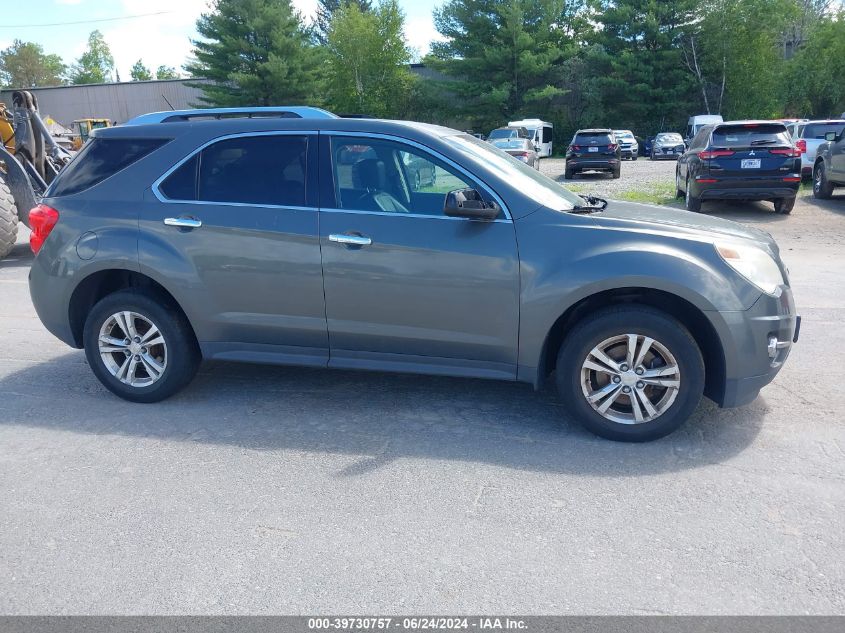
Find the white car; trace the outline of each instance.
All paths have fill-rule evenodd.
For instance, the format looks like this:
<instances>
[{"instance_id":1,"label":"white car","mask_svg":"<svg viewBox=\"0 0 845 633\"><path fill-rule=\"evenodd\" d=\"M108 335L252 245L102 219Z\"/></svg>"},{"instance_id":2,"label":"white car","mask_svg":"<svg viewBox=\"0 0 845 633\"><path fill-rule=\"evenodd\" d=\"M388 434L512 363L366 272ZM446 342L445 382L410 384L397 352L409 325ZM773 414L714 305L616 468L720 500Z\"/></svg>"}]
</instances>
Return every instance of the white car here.
<instances>
[{"instance_id":1,"label":"white car","mask_svg":"<svg viewBox=\"0 0 845 633\"><path fill-rule=\"evenodd\" d=\"M619 143L621 152L622 159L626 159L637 160L639 148L639 144L631 130L614 130L613 133Z\"/></svg>"},{"instance_id":2,"label":"white car","mask_svg":"<svg viewBox=\"0 0 845 633\"><path fill-rule=\"evenodd\" d=\"M826 142L825 136L829 131L840 135L845 127L845 118L839 119L815 120L797 122L787 126L797 149L801 152L801 169L802 177L808 180L812 177L814 165L818 148Z\"/></svg>"}]
</instances>

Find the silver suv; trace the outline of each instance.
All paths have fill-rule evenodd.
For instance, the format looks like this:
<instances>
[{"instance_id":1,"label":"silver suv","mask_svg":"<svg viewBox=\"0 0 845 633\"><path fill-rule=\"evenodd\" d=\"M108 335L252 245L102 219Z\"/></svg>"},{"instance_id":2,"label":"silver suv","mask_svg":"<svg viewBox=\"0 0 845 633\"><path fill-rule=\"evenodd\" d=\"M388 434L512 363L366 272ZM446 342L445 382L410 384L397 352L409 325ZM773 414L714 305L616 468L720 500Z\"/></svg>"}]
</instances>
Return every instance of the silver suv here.
<instances>
[{"instance_id":1,"label":"silver suv","mask_svg":"<svg viewBox=\"0 0 845 633\"><path fill-rule=\"evenodd\" d=\"M768 234L723 220L680 211L578 196L533 169L468 134L420 123L339 118L311 107L171 112L147 115L122 126L98 131L31 212L34 259L29 282L36 311L46 328L71 347L84 348L91 369L110 391L133 402L157 402L188 386L202 358L262 363L404 372L521 381L539 389L551 375L569 414L602 437L639 442L668 434L690 416L704 393L724 407L748 403L777 375L797 338L799 321L777 245ZM432 174L418 184L414 175L425 168Z\"/></svg>"}]
</instances>

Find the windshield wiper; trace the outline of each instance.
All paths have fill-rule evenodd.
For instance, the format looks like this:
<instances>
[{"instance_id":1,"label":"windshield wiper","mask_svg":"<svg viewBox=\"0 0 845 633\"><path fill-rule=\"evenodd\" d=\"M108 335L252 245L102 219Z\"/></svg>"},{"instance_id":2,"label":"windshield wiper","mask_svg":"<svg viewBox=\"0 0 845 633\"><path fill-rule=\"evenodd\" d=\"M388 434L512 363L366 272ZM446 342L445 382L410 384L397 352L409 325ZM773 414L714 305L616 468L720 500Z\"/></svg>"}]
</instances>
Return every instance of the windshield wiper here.
<instances>
[{"instance_id":1,"label":"windshield wiper","mask_svg":"<svg viewBox=\"0 0 845 633\"><path fill-rule=\"evenodd\" d=\"M585 214L599 212L603 211L607 206L608 204L607 200L591 195L581 195L580 197L585 200L588 204L584 205L578 205L574 206L570 213L577 214Z\"/></svg>"},{"instance_id":2,"label":"windshield wiper","mask_svg":"<svg viewBox=\"0 0 845 633\"><path fill-rule=\"evenodd\" d=\"M752 146L759 145L764 145L776 143L777 143L781 142L775 139L757 139L759 140L755 140L751 141L750 145Z\"/></svg>"}]
</instances>

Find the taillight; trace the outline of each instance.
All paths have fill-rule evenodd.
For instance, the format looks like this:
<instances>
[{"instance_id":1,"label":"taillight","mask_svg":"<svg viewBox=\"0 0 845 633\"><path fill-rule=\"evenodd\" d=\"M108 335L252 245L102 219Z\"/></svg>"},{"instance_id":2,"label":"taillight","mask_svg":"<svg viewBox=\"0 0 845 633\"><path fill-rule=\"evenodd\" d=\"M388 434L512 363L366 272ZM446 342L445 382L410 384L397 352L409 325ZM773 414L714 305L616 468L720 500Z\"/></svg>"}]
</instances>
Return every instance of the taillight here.
<instances>
[{"instance_id":1,"label":"taillight","mask_svg":"<svg viewBox=\"0 0 845 633\"><path fill-rule=\"evenodd\" d=\"M736 152L729 150L706 150L699 153L699 158L702 160L710 160L716 158L733 156Z\"/></svg>"},{"instance_id":2,"label":"taillight","mask_svg":"<svg viewBox=\"0 0 845 633\"><path fill-rule=\"evenodd\" d=\"M581 150L581 146L577 145L571 145L570 148L571 151L579 151Z\"/></svg>"},{"instance_id":3,"label":"taillight","mask_svg":"<svg viewBox=\"0 0 845 633\"><path fill-rule=\"evenodd\" d=\"M800 139L796 142L795 146L799 153L799 155L803 154L807 152L807 147L806 140L804 139Z\"/></svg>"},{"instance_id":4,"label":"taillight","mask_svg":"<svg viewBox=\"0 0 845 633\"><path fill-rule=\"evenodd\" d=\"M799 158L802 153L797 147L795 148L774 148L769 150L769 153L773 155L779 155L786 156L792 158Z\"/></svg>"},{"instance_id":5,"label":"taillight","mask_svg":"<svg viewBox=\"0 0 845 633\"><path fill-rule=\"evenodd\" d=\"M527 152L520 152L515 154L513 154L517 157L523 158L527 158L531 155Z\"/></svg>"},{"instance_id":6,"label":"taillight","mask_svg":"<svg viewBox=\"0 0 845 633\"><path fill-rule=\"evenodd\" d=\"M31 249L35 255L38 253L47 238L59 219L59 212L56 210L44 204L40 204L29 211L29 219L31 231L30 240Z\"/></svg>"},{"instance_id":7,"label":"taillight","mask_svg":"<svg viewBox=\"0 0 845 633\"><path fill-rule=\"evenodd\" d=\"M610 151L614 151L617 149L618 145L616 144L611 144L607 147Z\"/></svg>"}]
</instances>

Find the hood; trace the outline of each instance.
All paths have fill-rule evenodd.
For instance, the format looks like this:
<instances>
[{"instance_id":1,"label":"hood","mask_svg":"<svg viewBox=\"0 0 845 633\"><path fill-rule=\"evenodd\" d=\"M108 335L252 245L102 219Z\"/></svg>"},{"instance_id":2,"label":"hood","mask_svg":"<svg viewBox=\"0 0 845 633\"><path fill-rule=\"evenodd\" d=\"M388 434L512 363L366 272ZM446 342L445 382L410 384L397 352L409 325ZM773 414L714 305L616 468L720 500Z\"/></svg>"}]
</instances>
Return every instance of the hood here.
<instances>
[{"instance_id":1,"label":"hood","mask_svg":"<svg viewBox=\"0 0 845 633\"><path fill-rule=\"evenodd\" d=\"M607 208L602 212L590 216L598 223L609 228L630 229L679 234L699 240L710 241L728 238L752 241L769 248L775 255L779 251L770 233L735 222L699 213L695 213L683 210L631 202L609 201Z\"/></svg>"}]
</instances>

